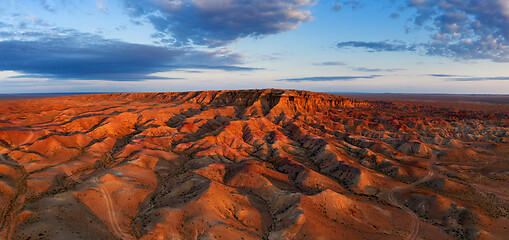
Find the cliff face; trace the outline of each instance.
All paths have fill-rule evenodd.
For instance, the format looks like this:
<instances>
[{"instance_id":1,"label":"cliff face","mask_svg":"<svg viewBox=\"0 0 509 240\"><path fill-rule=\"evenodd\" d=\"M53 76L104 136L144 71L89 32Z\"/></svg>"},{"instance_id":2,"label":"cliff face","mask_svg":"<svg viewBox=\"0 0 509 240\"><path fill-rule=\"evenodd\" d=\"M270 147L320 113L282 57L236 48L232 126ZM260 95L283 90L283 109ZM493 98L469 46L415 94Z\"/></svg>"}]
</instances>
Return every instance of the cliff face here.
<instances>
[{"instance_id":1,"label":"cliff face","mask_svg":"<svg viewBox=\"0 0 509 240\"><path fill-rule=\"evenodd\" d=\"M341 97L336 95L303 91L291 90L268 89L266 90L252 90L218 91L185 92L171 93L138 93L116 94L106 94L83 96L74 96L70 98L60 98L67 99L82 100L86 102L105 101L118 101L123 103L127 101L135 101L149 103L170 103L174 104L191 103L205 106L216 107L234 106L238 112L262 110L259 112L255 112L253 116L268 115L274 107L277 112L285 111L293 113L300 112L321 111L333 108L344 107L352 108L353 107L368 106L369 104L364 101ZM253 112L248 113L253 114Z\"/></svg>"},{"instance_id":2,"label":"cliff face","mask_svg":"<svg viewBox=\"0 0 509 240\"><path fill-rule=\"evenodd\" d=\"M0 238L19 239L113 239L117 238L140 239L240 239L332 239L343 238L394 239L415 236L445 239L461 236L467 238L498 236L507 220L507 193L494 188L493 181L507 180L508 140L508 119L506 115L471 111L456 111L429 106L358 100L327 94L302 91L269 89L265 90L218 91L174 93L104 94L2 102L0 108ZM488 176L492 180L477 180L478 175Z\"/></svg>"}]
</instances>

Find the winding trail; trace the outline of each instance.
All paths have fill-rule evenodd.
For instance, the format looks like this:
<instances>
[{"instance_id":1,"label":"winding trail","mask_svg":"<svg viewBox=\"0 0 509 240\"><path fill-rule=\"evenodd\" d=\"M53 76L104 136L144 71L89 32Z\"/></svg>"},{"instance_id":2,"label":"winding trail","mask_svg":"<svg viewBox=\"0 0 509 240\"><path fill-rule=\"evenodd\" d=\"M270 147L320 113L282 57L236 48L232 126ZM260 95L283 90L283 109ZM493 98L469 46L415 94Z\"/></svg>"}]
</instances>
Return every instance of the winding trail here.
<instances>
[{"instance_id":1,"label":"winding trail","mask_svg":"<svg viewBox=\"0 0 509 240\"><path fill-rule=\"evenodd\" d=\"M91 181L94 182L99 189L102 195L105 196L106 200L106 206L107 208L109 221L116 235L122 239L133 239L133 238L126 234L120 227L120 225L117 217L116 214L113 202L106 188L98 182L98 177L94 177ZM79 183L80 183L84 182L72 174L66 166L64 166L64 172L71 178L75 181Z\"/></svg>"},{"instance_id":2,"label":"winding trail","mask_svg":"<svg viewBox=\"0 0 509 240\"><path fill-rule=\"evenodd\" d=\"M105 187L101 185L96 176L90 181L94 182L99 189L101 193L106 199L106 206L108 210L109 222L118 237L122 239L134 239L126 234L120 227L119 222L115 213L113 202ZM24 166L31 165L39 165L48 166L53 164L36 164L38 163L20 164L15 161L6 159L3 154L8 154L11 150L3 147L0 151L0 162L11 166L24 168ZM64 173L77 183L83 183L83 181L81 180L72 173L66 165L62 165ZM32 140L35 135L33 131L30 131L30 135L23 140L17 147L12 149L16 149L28 143ZM24 198L24 194L17 197L18 198Z\"/></svg>"},{"instance_id":3,"label":"winding trail","mask_svg":"<svg viewBox=\"0 0 509 240\"><path fill-rule=\"evenodd\" d=\"M419 232L420 226L420 222L419 218L416 213L407 207L403 204L400 204L397 200L395 196L395 193L400 190L413 188L414 187L429 180L433 175L434 174L432 168L433 167L429 167L428 172L428 174L424 177L406 187L396 187L391 190L388 195L390 200L393 204L398 206L410 214L413 222L413 227L412 231L410 235L407 239L410 240L414 240L416 239Z\"/></svg>"},{"instance_id":4,"label":"winding trail","mask_svg":"<svg viewBox=\"0 0 509 240\"><path fill-rule=\"evenodd\" d=\"M105 197L108 210L109 220L110 224L115 232L116 235L122 239L133 239L123 231L120 227L120 225L117 217L115 213L115 209L111 197L105 187L100 184L97 180L97 178L93 179L95 180L91 180L96 183L98 187L101 192Z\"/></svg>"}]
</instances>

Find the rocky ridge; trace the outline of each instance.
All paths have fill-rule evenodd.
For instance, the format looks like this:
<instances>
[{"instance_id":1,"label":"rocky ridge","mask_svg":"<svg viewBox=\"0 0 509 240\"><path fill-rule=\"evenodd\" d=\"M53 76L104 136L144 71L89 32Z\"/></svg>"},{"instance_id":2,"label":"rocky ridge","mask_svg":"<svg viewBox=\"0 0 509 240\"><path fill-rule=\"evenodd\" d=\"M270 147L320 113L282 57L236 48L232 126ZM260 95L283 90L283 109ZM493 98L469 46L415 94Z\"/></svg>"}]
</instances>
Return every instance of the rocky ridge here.
<instances>
[{"instance_id":1,"label":"rocky ridge","mask_svg":"<svg viewBox=\"0 0 509 240\"><path fill-rule=\"evenodd\" d=\"M85 239L240 239L333 239L339 237L359 239L404 239L415 234L417 238L502 238L507 221L509 195L507 191L509 144L509 117L502 113L437 108L433 106L382 101L364 101L328 94L303 91L269 89L264 90L214 91L173 93L102 94L4 102L0 104L0 238L15 239L45 239L52 238ZM390 201L389 194L396 187L402 189L393 193L396 203ZM417 223L413 222L405 208L417 215ZM416 234L410 224L420 224ZM420 184L410 185L431 175Z\"/></svg>"}]
</instances>

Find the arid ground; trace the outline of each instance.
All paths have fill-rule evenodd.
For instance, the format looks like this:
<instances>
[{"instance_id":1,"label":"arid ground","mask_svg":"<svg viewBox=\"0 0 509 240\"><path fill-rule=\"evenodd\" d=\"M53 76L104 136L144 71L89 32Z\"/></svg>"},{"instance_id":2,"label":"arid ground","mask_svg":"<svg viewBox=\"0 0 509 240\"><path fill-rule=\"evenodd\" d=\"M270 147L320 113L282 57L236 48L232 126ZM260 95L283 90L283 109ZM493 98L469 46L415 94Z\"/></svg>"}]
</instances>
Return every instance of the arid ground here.
<instances>
[{"instance_id":1,"label":"arid ground","mask_svg":"<svg viewBox=\"0 0 509 240\"><path fill-rule=\"evenodd\" d=\"M301 91L268 89L258 90L80 95L37 99L1 100L0 106L0 239L458 239L507 239L509 231L509 107L508 103L449 99L388 99L358 100L330 94Z\"/></svg>"}]
</instances>

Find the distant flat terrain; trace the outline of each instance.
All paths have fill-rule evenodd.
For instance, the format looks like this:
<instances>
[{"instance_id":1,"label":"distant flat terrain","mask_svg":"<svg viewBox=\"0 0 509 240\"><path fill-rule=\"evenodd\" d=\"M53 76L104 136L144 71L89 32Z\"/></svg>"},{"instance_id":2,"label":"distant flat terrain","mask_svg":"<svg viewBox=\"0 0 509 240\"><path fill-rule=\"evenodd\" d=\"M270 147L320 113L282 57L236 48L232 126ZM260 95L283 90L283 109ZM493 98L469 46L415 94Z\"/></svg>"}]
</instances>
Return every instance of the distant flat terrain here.
<instances>
[{"instance_id":1,"label":"distant flat terrain","mask_svg":"<svg viewBox=\"0 0 509 240\"><path fill-rule=\"evenodd\" d=\"M509 112L509 95L472 94L464 94L466 95L458 94L372 94L350 93L333 93L341 96L354 98L358 99L369 100L394 101L411 103L416 104L423 104L455 109L462 109L480 111L500 112L501 111L506 113Z\"/></svg>"},{"instance_id":2,"label":"distant flat terrain","mask_svg":"<svg viewBox=\"0 0 509 240\"><path fill-rule=\"evenodd\" d=\"M76 95L91 94L95 94L93 93L31 93L23 94L25 93L21 93L19 94L0 94L0 101L9 100L33 99L44 98L56 97L69 96Z\"/></svg>"},{"instance_id":3,"label":"distant flat terrain","mask_svg":"<svg viewBox=\"0 0 509 240\"><path fill-rule=\"evenodd\" d=\"M438 94L373 94L351 93L333 93L340 96L369 100L394 100L417 101L435 101L458 102L484 103L499 104L509 104L509 95L501 95L479 94Z\"/></svg>"}]
</instances>

